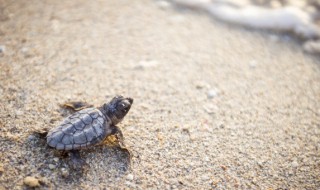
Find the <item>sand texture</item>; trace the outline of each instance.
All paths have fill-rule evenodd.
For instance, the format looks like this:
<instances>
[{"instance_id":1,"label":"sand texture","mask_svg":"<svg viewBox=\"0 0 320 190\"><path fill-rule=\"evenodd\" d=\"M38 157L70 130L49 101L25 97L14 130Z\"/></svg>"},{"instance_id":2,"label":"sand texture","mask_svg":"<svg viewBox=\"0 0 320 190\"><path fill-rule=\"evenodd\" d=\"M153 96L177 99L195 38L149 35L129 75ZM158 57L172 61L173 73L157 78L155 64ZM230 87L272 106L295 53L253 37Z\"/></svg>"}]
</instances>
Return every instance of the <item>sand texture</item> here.
<instances>
[{"instance_id":1,"label":"sand texture","mask_svg":"<svg viewBox=\"0 0 320 190\"><path fill-rule=\"evenodd\" d=\"M146 0L68 1L42 0L18 1L0 0L0 189L27 189L33 187L40 189L320 189L320 57L305 54L298 43L289 36L231 26L220 22L192 10L177 8L165 3ZM66 101L81 100L98 106L118 94L134 98L133 106L123 122L118 125L123 131L126 144L133 154L131 170L128 166L126 153L115 147L104 146L82 151L81 156L89 164L86 172L74 171L68 164L68 157L63 157L59 152L47 147L45 141L33 132L56 127L68 113L59 106Z\"/></svg>"}]
</instances>

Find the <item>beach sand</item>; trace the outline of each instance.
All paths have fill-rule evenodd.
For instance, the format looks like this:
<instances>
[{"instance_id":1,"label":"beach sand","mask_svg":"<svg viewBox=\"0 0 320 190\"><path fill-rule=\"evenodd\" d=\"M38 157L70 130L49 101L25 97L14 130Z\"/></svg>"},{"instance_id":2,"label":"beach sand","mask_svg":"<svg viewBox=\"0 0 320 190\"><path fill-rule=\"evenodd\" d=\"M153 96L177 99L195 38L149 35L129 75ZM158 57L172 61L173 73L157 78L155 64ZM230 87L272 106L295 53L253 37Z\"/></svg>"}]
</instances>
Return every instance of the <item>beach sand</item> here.
<instances>
[{"instance_id":1,"label":"beach sand","mask_svg":"<svg viewBox=\"0 0 320 190\"><path fill-rule=\"evenodd\" d=\"M203 13L178 8L166 3L146 0L135 1L121 0L97 1L57 1L51 0L31 1L0 1L0 43L2 51L0 55L0 189L25 189L33 185L41 189L234 189L318 189L320 185L320 66L319 57L304 53L298 42L289 36L231 26L210 18ZM98 147L80 152L81 156L89 164L86 172L75 171L67 165L69 158L62 157L59 152L47 147L45 141L34 132L56 127L68 114L58 105L68 101L79 100L99 106L117 94L134 98L133 106L123 122L118 125L124 134L126 146L132 151L132 165L128 169L127 154L116 147Z\"/></svg>"}]
</instances>

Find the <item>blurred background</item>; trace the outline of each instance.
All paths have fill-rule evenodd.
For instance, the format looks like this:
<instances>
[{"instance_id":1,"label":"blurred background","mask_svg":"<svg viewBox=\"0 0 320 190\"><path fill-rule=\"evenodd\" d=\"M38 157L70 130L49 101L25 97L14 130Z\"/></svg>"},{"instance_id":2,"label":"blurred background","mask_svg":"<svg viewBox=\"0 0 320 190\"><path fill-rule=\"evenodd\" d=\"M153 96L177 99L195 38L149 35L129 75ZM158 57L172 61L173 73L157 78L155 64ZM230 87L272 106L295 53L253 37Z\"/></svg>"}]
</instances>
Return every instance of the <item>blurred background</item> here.
<instances>
[{"instance_id":1,"label":"blurred background","mask_svg":"<svg viewBox=\"0 0 320 190\"><path fill-rule=\"evenodd\" d=\"M0 189L26 189L36 187L40 189L314 189L320 188L320 70L318 33L319 1L278 0L268 1L200 1L183 0L165 1L141 0L137 1L121 0L74 1L34 0L0 0ZM58 152L48 148L44 139L40 138L35 132L56 127L65 118L65 112L59 105L69 101L83 101L99 106L117 94L133 97L135 103L120 126L124 135L126 144L133 154L131 169L126 162L127 155L117 147L95 147L81 152L81 156L89 165L86 171L75 171L68 165L68 159Z\"/></svg>"}]
</instances>

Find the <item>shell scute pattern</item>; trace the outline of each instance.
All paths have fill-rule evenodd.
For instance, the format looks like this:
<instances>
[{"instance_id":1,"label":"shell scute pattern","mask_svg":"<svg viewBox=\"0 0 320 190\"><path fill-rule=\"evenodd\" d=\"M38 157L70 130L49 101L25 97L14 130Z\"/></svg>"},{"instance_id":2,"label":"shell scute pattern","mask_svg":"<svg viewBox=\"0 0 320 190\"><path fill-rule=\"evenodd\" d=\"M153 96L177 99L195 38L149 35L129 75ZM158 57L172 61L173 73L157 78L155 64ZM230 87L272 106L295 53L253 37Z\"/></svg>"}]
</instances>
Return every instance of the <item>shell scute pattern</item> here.
<instances>
[{"instance_id":1,"label":"shell scute pattern","mask_svg":"<svg viewBox=\"0 0 320 190\"><path fill-rule=\"evenodd\" d=\"M95 132L92 127L90 128L89 129L85 131L85 135L87 139L87 141L91 142L94 138L96 133Z\"/></svg>"},{"instance_id":2,"label":"shell scute pattern","mask_svg":"<svg viewBox=\"0 0 320 190\"><path fill-rule=\"evenodd\" d=\"M62 143L66 145L70 145L69 144L71 145L73 142L73 137L70 135L64 135L63 140L62 138Z\"/></svg>"},{"instance_id":3,"label":"shell scute pattern","mask_svg":"<svg viewBox=\"0 0 320 190\"><path fill-rule=\"evenodd\" d=\"M101 134L103 131L101 127L100 128L98 123L97 125L94 125L93 127L95 131L97 134Z\"/></svg>"},{"instance_id":4,"label":"shell scute pattern","mask_svg":"<svg viewBox=\"0 0 320 190\"><path fill-rule=\"evenodd\" d=\"M99 122L101 123L99 124L103 124L106 120L107 123L111 123L111 122L107 117L104 121L104 119L99 117L100 118L95 119Z\"/></svg>"},{"instance_id":5,"label":"shell scute pattern","mask_svg":"<svg viewBox=\"0 0 320 190\"><path fill-rule=\"evenodd\" d=\"M80 119L87 125L91 124L93 119L91 117L89 114L86 114L85 116Z\"/></svg>"},{"instance_id":6,"label":"shell scute pattern","mask_svg":"<svg viewBox=\"0 0 320 190\"><path fill-rule=\"evenodd\" d=\"M97 119L99 116L99 114L95 112L92 112L89 114L92 119Z\"/></svg>"},{"instance_id":7,"label":"shell scute pattern","mask_svg":"<svg viewBox=\"0 0 320 190\"><path fill-rule=\"evenodd\" d=\"M62 133L56 132L55 135L55 140L57 141L61 141L64 136L64 133Z\"/></svg>"},{"instance_id":8,"label":"shell scute pattern","mask_svg":"<svg viewBox=\"0 0 320 190\"><path fill-rule=\"evenodd\" d=\"M87 141L86 137L84 133L81 133L74 138L74 142L77 144L82 144L87 142Z\"/></svg>"},{"instance_id":9,"label":"shell scute pattern","mask_svg":"<svg viewBox=\"0 0 320 190\"><path fill-rule=\"evenodd\" d=\"M68 135L72 135L77 131L76 127L73 127L75 126L68 124L70 125L64 125L64 126L61 131L65 134Z\"/></svg>"},{"instance_id":10,"label":"shell scute pattern","mask_svg":"<svg viewBox=\"0 0 320 190\"><path fill-rule=\"evenodd\" d=\"M48 137L47 141L50 147L54 147L59 150L65 150L78 149L86 147L97 143L102 140L103 136L105 136L106 130L104 129L105 125L106 118L101 112L100 110L93 108L87 108L76 113L66 118L59 127L48 133Z\"/></svg>"},{"instance_id":11,"label":"shell scute pattern","mask_svg":"<svg viewBox=\"0 0 320 190\"><path fill-rule=\"evenodd\" d=\"M80 123L76 123L78 124L74 126L77 131L79 131L83 130L85 126L86 126L84 122L78 122Z\"/></svg>"}]
</instances>

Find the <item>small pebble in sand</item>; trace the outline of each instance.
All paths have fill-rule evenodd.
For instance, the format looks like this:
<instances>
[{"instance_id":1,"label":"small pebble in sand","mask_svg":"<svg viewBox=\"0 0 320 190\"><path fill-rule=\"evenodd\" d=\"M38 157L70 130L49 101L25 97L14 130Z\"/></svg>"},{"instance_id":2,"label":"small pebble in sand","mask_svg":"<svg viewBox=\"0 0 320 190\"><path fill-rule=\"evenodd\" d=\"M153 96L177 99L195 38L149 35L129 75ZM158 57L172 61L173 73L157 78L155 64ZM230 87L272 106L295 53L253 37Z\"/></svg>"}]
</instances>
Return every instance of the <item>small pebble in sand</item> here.
<instances>
[{"instance_id":1,"label":"small pebble in sand","mask_svg":"<svg viewBox=\"0 0 320 190\"><path fill-rule=\"evenodd\" d=\"M257 66L257 61L255 60L251 60L249 63L249 67L252 68L256 68Z\"/></svg>"},{"instance_id":2,"label":"small pebble in sand","mask_svg":"<svg viewBox=\"0 0 320 190\"><path fill-rule=\"evenodd\" d=\"M134 178L135 177L131 174L128 174L127 177L128 180L133 180Z\"/></svg>"},{"instance_id":3,"label":"small pebble in sand","mask_svg":"<svg viewBox=\"0 0 320 190\"><path fill-rule=\"evenodd\" d=\"M21 52L25 54L30 50L26 47L24 47L20 49Z\"/></svg>"},{"instance_id":4,"label":"small pebble in sand","mask_svg":"<svg viewBox=\"0 0 320 190\"><path fill-rule=\"evenodd\" d=\"M223 165L221 165L221 167L225 172L227 170L227 166Z\"/></svg>"},{"instance_id":5,"label":"small pebble in sand","mask_svg":"<svg viewBox=\"0 0 320 190\"><path fill-rule=\"evenodd\" d=\"M157 5L162 9L168 9L166 8L170 7L170 3L168 1L160 0L161 1L157 1Z\"/></svg>"},{"instance_id":6,"label":"small pebble in sand","mask_svg":"<svg viewBox=\"0 0 320 190\"><path fill-rule=\"evenodd\" d=\"M39 180L34 177L29 176L25 178L24 179L24 184L30 187L39 187L40 186L39 181Z\"/></svg>"},{"instance_id":7,"label":"small pebble in sand","mask_svg":"<svg viewBox=\"0 0 320 190\"><path fill-rule=\"evenodd\" d=\"M52 164L49 164L49 169L53 170L54 168L55 170L56 166Z\"/></svg>"},{"instance_id":8,"label":"small pebble in sand","mask_svg":"<svg viewBox=\"0 0 320 190\"><path fill-rule=\"evenodd\" d=\"M196 89L210 88L208 87L210 86L206 83L202 81L197 81L195 84Z\"/></svg>"},{"instance_id":9,"label":"small pebble in sand","mask_svg":"<svg viewBox=\"0 0 320 190\"><path fill-rule=\"evenodd\" d=\"M16 110L15 112L16 116L20 116L24 115L24 112L20 110Z\"/></svg>"},{"instance_id":10,"label":"small pebble in sand","mask_svg":"<svg viewBox=\"0 0 320 190\"><path fill-rule=\"evenodd\" d=\"M296 167L295 168L299 166L298 162L296 161L294 161L291 163L292 167Z\"/></svg>"},{"instance_id":11,"label":"small pebble in sand","mask_svg":"<svg viewBox=\"0 0 320 190\"><path fill-rule=\"evenodd\" d=\"M4 168L2 164L0 162L0 174L4 172Z\"/></svg>"},{"instance_id":12,"label":"small pebble in sand","mask_svg":"<svg viewBox=\"0 0 320 190\"><path fill-rule=\"evenodd\" d=\"M149 68L154 68L158 66L159 64L159 62L155 60L143 60L141 61L136 65L134 67L135 70L143 70Z\"/></svg>"},{"instance_id":13,"label":"small pebble in sand","mask_svg":"<svg viewBox=\"0 0 320 190\"><path fill-rule=\"evenodd\" d=\"M217 90L213 89L212 89L207 92L207 96L210 100L211 99L217 96L218 94Z\"/></svg>"},{"instance_id":14,"label":"small pebble in sand","mask_svg":"<svg viewBox=\"0 0 320 190\"><path fill-rule=\"evenodd\" d=\"M61 168L61 175L66 178L67 177L69 176L69 171L65 168Z\"/></svg>"},{"instance_id":15,"label":"small pebble in sand","mask_svg":"<svg viewBox=\"0 0 320 190\"><path fill-rule=\"evenodd\" d=\"M52 159L56 162L60 161L59 160L59 159L60 158L56 157Z\"/></svg>"},{"instance_id":16,"label":"small pebble in sand","mask_svg":"<svg viewBox=\"0 0 320 190\"><path fill-rule=\"evenodd\" d=\"M5 46L4 45L0 45L0 53L4 53L5 51Z\"/></svg>"},{"instance_id":17,"label":"small pebble in sand","mask_svg":"<svg viewBox=\"0 0 320 190\"><path fill-rule=\"evenodd\" d=\"M129 181L127 181L126 180L125 185L131 187L135 187L135 184L134 184Z\"/></svg>"},{"instance_id":18,"label":"small pebble in sand","mask_svg":"<svg viewBox=\"0 0 320 190\"><path fill-rule=\"evenodd\" d=\"M201 180L205 181L210 180L210 178L209 174L205 174L201 176Z\"/></svg>"}]
</instances>

